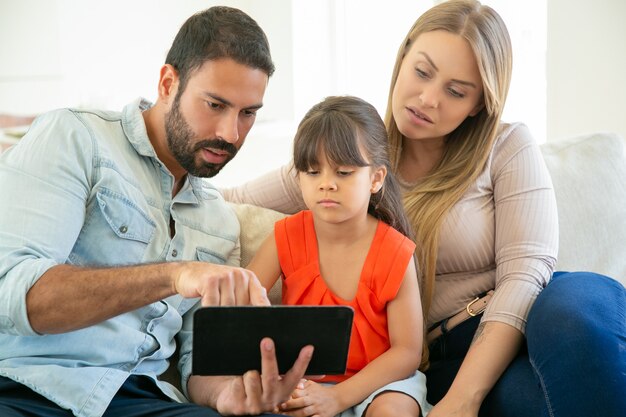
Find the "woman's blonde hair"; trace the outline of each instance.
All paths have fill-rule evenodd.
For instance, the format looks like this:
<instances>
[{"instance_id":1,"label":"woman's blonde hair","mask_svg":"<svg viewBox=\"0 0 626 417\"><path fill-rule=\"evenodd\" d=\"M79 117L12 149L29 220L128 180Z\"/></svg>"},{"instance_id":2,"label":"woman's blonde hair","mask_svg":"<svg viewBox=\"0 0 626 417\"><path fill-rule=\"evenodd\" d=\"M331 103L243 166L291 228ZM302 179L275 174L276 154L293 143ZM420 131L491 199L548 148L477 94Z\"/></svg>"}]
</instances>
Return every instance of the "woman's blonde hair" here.
<instances>
[{"instance_id":1,"label":"woman's blonde hair","mask_svg":"<svg viewBox=\"0 0 626 417\"><path fill-rule=\"evenodd\" d=\"M421 289L424 314L427 319L434 291L439 235L442 222L451 207L459 200L483 169L498 131L501 117L508 91L512 69L512 49L507 29L501 17L491 8L473 0L451 0L433 7L420 16L409 31L398 52L392 76L385 121L389 138L390 154L393 169L397 173L404 137L399 131L392 112L392 95L403 59L420 34L437 30L443 30L460 36L468 42L475 56L483 86L483 108L474 117L468 117L446 138L444 154L438 165L411 190L404 195L403 202L418 244L416 253L423 278Z\"/></svg>"}]
</instances>

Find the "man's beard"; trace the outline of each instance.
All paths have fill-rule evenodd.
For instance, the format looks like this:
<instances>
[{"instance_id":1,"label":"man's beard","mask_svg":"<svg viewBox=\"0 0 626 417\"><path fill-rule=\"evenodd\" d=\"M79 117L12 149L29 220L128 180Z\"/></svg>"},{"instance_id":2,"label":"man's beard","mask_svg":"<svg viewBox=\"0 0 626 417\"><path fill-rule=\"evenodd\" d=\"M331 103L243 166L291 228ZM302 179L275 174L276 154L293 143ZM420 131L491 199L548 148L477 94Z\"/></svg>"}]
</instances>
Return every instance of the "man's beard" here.
<instances>
[{"instance_id":1,"label":"man's beard","mask_svg":"<svg viewBox=\"0 0 626 417\"><path fill-rule=\"evenodd\" d=\"M165 121L166 134L169 148L178 163L190 174L197 177L213 177L235 156L238 150L234 145L220 138L208 139L201 140L194 144L194 132L185 120L179 109L179 97L177 96L170 111L166 114ZM196 156L199 150L207 147L219 150L223 150L229 153L228 158L221 164L210 163L202 160L196 164Z\"/></svg>"}]
</instances>

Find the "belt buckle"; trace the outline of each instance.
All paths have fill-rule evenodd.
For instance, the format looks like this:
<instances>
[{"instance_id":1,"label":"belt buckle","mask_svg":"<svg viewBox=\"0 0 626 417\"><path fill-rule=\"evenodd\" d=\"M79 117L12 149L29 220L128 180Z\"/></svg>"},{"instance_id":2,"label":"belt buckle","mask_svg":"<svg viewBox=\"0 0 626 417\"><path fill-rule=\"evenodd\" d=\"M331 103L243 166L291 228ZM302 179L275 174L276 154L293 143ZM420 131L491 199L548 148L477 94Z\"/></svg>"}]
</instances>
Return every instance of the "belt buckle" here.
<instances>
[{"instance_id":1,"label":"belt buckle","mask_svg":"<svg viewBox=\"0 0 626 417\"><path fill-rule=\"evenodd\" d=\"M466 309L467 313L472 317L474 317L484 311L485 306L479 307L479 309L475 311L472 309L472 305L481 299L478 295L471 301L467 304Z\"/></svg>"}]
</instances>

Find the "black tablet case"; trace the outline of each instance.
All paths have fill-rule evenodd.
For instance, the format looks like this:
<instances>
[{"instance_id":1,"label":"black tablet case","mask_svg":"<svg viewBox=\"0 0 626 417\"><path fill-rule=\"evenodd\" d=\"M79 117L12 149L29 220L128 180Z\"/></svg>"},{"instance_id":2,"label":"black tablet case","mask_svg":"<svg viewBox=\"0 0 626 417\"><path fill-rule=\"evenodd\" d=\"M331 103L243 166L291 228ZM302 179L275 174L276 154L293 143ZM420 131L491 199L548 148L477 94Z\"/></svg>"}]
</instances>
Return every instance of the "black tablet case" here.
<instances>
[{"instance_id":1,"label":"black tablet case","mask_svg":"<svg viewBox=\"0 0 626 417\"><path fill-rule=\"evenodd\" d=\"M314 346L314 353L306 372L307 375L328 375L345 373L353 316L353 311L350 307L340 306L293 306L247 307L207 307L199 309L194 313L192 373L196 375L241 375L250 370L261 370L260 341L265 337L271 337L275 343L279 369L279 373L284 374L292 367L302 347L310 344Z\"/></svg>"}]
</instances>

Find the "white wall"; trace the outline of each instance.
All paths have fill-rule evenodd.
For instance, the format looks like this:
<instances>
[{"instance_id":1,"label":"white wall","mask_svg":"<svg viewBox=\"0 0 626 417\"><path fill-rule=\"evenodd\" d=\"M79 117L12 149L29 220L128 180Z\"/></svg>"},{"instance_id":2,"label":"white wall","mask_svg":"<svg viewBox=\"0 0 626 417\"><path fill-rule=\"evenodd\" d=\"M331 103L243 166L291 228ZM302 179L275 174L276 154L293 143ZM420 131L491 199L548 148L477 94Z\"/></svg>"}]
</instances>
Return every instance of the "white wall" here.
<instances>
[{"instance_id":1,"label":"white wall","mask_svg":"<svg viewBox=\"0 0 626 417\"><path fill-rule=\"evenodd\" d=\"M626 71L626 3L622 0L549 0L548 6L547 105L547 131L549 140L596 131L614 131L626 138L626 83L624 75Z\"/></svg>"},{"instance_id":2,"label":"white wall","mask_svg":"<svg viewBox=\"0 0 626 417\"><path fill-rule=\"evenodd\" d=\"M383 114L386 104L389 78L397 48L414 19L434 1L396 0L387 3L376 0L131 0L0 0L0 113L31 114L66 106L93 106L117 109L139 95L154 99L159 68L180 25L192 13L218 3L240 7L256 19L268 34L277 71L270 81L264 108L241 153L215 180L218 184L236 184L287 160L290 152L290 139L297 123L310 106L329 94L354 94L369 100ZM524 120L540 142L591 131L610 130L626 135L626 83L622 74L626 65L626 27L622 21L626 14L626 2L619 0L531 0L520 2L505 0L483 0L501 13L511 33L515 53L513 80L504 118L509 121Z\"/></svg>"}]
</instances>

